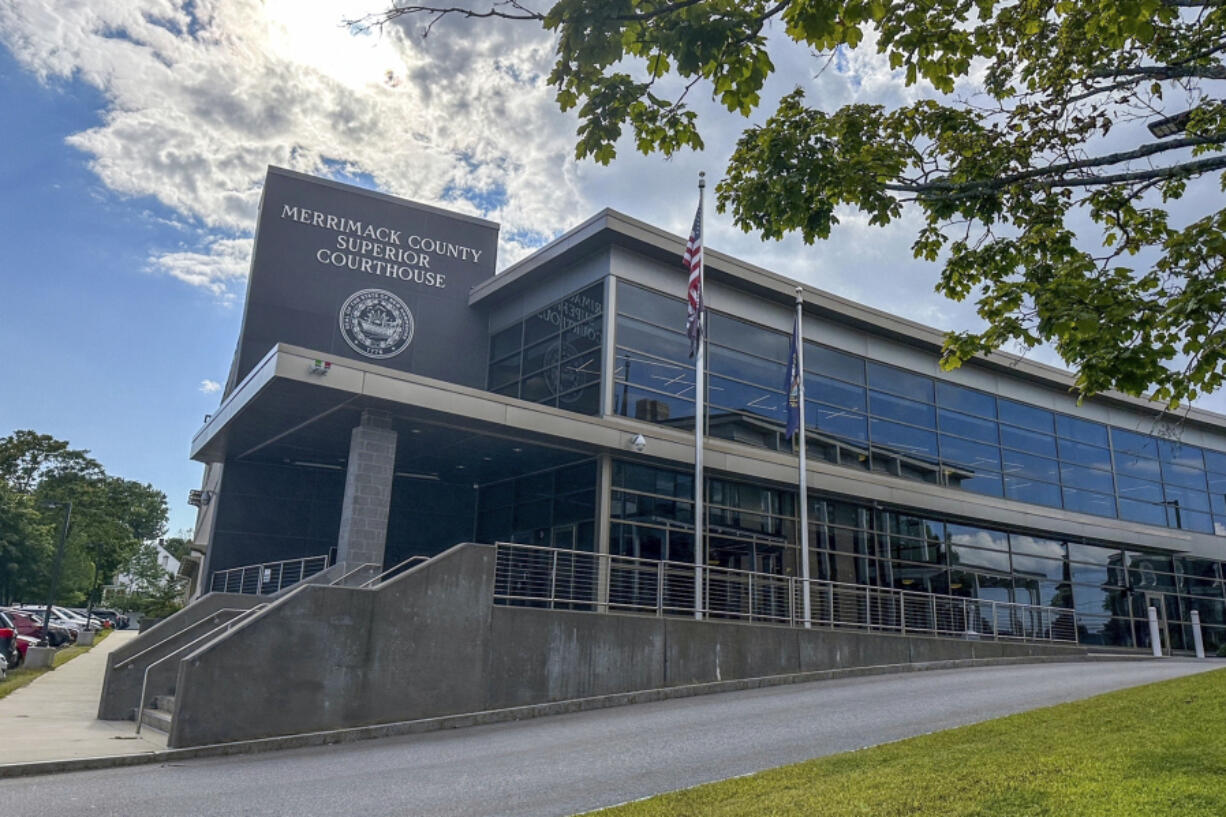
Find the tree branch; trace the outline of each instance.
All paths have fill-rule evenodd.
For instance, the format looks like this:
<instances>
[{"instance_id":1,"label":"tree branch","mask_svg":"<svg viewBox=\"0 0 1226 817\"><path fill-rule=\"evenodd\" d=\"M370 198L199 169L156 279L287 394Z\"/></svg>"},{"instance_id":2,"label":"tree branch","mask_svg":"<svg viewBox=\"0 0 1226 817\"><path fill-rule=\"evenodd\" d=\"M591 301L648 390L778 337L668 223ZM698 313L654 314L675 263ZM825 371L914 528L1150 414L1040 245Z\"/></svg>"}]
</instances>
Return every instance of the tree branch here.
<instances>
[{"instance_id":1,"label":"tree branch","mask_svg":"<svg viewBox=\"0 0 1226 817\"><path fill-rule=\"evenodd\" d=\"M995 190L1017 183L1041 178L1057 176L1073 171L1113 165L1158 154L1166 151L1222 142L1226 137L1226 133L1166 140L1145 145L1136 149L1039 168L1035 168L987 180L961 183L944 181L936 181L919 184L886 184L885 189L902 192L923 193L950 192L973 193L982 190ZM1055 180L1056 186L1084 186L1075 180ZM1150 174L1158 171L1142 171L1138 179L1151 178ZM1199 164L1194 162L1173 167L1190 167ZM1096 177L1106 179L1113 177Z\"/></svg>"},{"instance_id":2,"label":"tree branch","mask_svg":"<svg viewBox=\"0 0 1226 817\"><path fill-rule=\"evenodd\" d=\"M1173 65L1163 66L1136 66L1127 68L1107 69L1091 72L1089 76L1095 78L1135 77L1164 80L1193 77L1211 79L1226 79L1226 66L1219 65L1205 66Z\"/></svg>"}]
</instances>

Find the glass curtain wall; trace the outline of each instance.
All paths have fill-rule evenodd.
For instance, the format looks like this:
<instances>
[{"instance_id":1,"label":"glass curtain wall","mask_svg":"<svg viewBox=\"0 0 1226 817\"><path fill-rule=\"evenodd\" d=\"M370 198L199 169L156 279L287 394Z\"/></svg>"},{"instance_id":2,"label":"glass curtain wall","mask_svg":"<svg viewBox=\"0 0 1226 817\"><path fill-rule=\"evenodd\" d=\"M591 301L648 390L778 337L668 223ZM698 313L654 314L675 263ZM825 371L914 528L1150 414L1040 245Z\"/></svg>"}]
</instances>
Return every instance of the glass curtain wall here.
<instances>
[{"instance_id":1,"label":"glass curtain wall","mask_svg":"<svg viewBox=\"0 0 1226 817\"><path fill-rule=\"evenodd\" d=\"M530 317L493 334L490 343L487 389L493 392L589 415L599 415L603 338L604 284L598 283L547 306Z\"/></svg>"},{"instance_id":2,"label":"glass curtain wall","mask_svg":"<svg viewBox=\"0 0 1226 817\"><path fill-rule=\"evenodd\" d=\"M1148 646L1147 608L1151 603L1162 610L1173 648L1191 649L1190 612L1199 610L1208 650L1226 642L1226 613L1222 564L1215 561L1127 550L1109 546L965 524L957 520L829 498L810 497L811 576L815 579L1000 602L1047 606L1076 611L1081 642L1124 647ZM709 565L786 576L800 575L795 496L793 492L718 478L708 478ZM613 470L611 554L692 564L694 543L692 474L617 460Z\"/></svg>"},{"instance_id":3,"label":"glass curtain wall","mask_svg":"<svg viewBox=\"0 0 1226 817\"><path fill-rule=\"evenodd\" d=\"M587 460L582 462L480 486L478 492L477 519L477 540L484 543L510 542L585 551L594 551L597 478L596 460Z\"/></svg>"},{"instance_id":4,"label":"glass curtain wall","mask_svg":"<svg viewBox=\"0 0 1226 817\"><path fill-rule=\"evenodd\" d=\"M1226 453L1112 427L917 374L806 341L805 346L806 419L810 455L840 464L1029 503L1159 526L1226 535ZM685 302L623 281L618 284L613 410L621 416L692 429L694 420L694 372L684 331ZM785 418L783 387L789 341L786 334L713 311L709 321L708 434L770 449L788 448L781 434Z\"/></svg>"}]
</instances>

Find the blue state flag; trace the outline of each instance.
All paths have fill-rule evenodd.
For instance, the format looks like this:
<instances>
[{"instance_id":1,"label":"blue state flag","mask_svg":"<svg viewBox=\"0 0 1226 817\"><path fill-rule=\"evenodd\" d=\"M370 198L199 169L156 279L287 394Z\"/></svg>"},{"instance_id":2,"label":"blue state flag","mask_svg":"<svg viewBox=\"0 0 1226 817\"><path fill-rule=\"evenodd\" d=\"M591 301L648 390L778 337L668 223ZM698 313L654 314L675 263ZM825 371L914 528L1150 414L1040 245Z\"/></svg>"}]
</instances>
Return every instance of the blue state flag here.
<instances>
[{"instance_id":1,"label":"blue state flag","mask_svg":"<svg viewBox=\"0 0 1226 817\"><path fill-rule=\"evenodd\" d=\"M786 439L792 439L801 428L803 412L801 404L803 391L802 373L800 369L799 360L800 326L798 317L794 324L790 347L786 379L784 389L787 396L787 417L785 435Z\"/></svg>"}]
</instances>

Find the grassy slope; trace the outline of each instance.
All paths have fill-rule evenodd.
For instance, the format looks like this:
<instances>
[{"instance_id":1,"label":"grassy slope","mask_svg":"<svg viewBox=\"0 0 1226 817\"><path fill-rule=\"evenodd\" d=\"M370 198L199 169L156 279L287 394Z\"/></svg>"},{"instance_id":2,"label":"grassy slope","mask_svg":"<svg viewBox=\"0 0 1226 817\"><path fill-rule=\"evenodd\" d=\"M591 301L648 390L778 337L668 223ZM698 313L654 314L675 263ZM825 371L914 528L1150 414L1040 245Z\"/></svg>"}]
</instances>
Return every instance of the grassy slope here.
<instances>
[{"instance_id":1,"label":"grassy slope","mask_svg":"<svg viewBox=\"0 0 1226 817\"><path fill-rule=\"evenodd\" d=\"M1126 690L864 750L822 758L741 778L702 786L599 812L603 817L707 817L759 815L774 817L819 817L823 815L887 817L1121 817L1220 817L1226 814L1226 669ZM1110 671L1088 666L1087 671Z\"/></svg>"},{"instance_id":2,"label":"grassy slope","mask_svg":"<svg viewBox=\"0 0 1226 817\"><path fill-rule=\"evenodd\" d=\"M0 699L31 682L50 670L46 669L27 669L23 667L8 671L6 680L0 681ZM58 667L92 648L83 646L68 646L60 649L53 658L53 666ZM111 630L101 630L96 634L94 645L99 643L110 634Z\"/></svg>"}]
</instances>

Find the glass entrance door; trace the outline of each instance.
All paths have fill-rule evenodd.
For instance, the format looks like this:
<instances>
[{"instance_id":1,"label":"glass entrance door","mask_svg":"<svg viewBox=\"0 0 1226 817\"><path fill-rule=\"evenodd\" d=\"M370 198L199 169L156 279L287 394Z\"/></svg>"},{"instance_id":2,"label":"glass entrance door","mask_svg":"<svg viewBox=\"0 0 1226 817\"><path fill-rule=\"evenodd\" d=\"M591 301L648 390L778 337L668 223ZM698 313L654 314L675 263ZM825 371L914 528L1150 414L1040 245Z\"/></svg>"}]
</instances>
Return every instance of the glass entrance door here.
<instances>
[{"instance_id":1,"label":"glass entrance door","mask_svg":"<svg viewBox=\"0 0 1226 817\"><path fill-rule=\"evenodd\" d=\"M1148 608L1153 607L1157 612L1158 628L1162 655L1171 655L1171 647L1165 593L1145 592L1146 616L1146 643L1149 643L1148 614Z\"/></svg>"}]
</instances>

